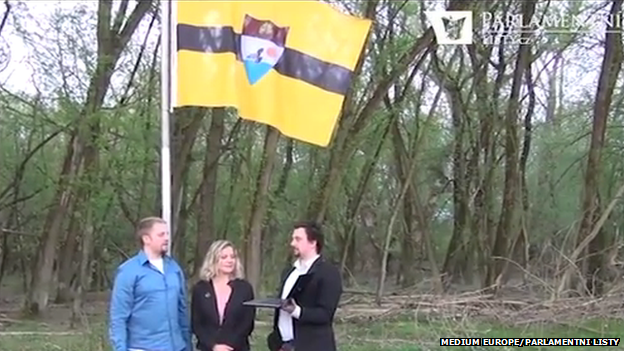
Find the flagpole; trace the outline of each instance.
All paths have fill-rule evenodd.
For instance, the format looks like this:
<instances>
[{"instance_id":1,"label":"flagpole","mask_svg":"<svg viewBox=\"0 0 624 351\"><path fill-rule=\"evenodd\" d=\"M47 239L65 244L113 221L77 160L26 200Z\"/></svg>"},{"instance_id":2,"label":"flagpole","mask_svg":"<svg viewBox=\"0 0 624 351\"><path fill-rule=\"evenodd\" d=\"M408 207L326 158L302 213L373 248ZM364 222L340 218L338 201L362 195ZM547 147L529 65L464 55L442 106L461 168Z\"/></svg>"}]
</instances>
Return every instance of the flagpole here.
<instances>
[{"instance_id":1,"label":"flagpole","mask_svg":"<svg viewBox=\"0 0 624 351\"><path fill-rule=\"evenodd\" d=\"M170 139L170 122L171 100L171 36L171 4L170 0L161 0L161 101L161 187L162 217L166 222L170 237L167 252L170 256L173 238L171 218L172 203L171 198L171 162Z\"/></svg>"}]
</instances>

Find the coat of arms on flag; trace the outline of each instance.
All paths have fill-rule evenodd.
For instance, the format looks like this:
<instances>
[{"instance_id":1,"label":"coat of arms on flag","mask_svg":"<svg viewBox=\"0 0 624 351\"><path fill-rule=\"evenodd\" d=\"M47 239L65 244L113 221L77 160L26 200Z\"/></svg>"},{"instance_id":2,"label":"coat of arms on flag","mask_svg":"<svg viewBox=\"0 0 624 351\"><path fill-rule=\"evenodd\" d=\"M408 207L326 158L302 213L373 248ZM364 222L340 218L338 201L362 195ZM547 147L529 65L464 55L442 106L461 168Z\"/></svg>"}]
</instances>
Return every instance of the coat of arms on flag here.
<instances>
[{"instance_id":1,"label":"coat of arms on flag","mask_svg":"<svg viewBox=\"0 0 624 351\"><path fill-rule=\"evenodd\" d=\"M280 27L269 21L259 20L248 15L245 16L240 43L241 47L241 54L247 75L248 80L251 85L255 84L275 66L284 53L285 42L289 27Z\"/></svg>"}]
</instances>

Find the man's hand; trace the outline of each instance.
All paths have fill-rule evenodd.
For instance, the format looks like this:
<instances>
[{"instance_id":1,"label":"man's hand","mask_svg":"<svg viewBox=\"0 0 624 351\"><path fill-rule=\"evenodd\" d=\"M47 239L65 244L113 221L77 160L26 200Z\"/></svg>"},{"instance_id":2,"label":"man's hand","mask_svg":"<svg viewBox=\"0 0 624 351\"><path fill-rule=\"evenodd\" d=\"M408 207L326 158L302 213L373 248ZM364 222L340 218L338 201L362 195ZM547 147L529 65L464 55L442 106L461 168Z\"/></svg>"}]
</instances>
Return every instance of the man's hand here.
<instances>
[{"instance_id":1,"label":"man's hand","mask_svg":"<svg viewBox=\"0 0 624 351\"><path fill-rule=\"evenodd\" d=\"M282 309L288 313L291 314L294 312L297 307L296 303L295 303L294 299L290 298L283 302L281 308Z\"/></svg>"},{"instance_id":2,"label":"man's hand","mask_svg":"<svg viewBox=\"0 0 624 351\"><path fill-rule=\"evenodd\" d=\"M217 344L213 347L213 351L233 351L233 349L231 346L223 344Z\"/></svg>"}]
</instances>

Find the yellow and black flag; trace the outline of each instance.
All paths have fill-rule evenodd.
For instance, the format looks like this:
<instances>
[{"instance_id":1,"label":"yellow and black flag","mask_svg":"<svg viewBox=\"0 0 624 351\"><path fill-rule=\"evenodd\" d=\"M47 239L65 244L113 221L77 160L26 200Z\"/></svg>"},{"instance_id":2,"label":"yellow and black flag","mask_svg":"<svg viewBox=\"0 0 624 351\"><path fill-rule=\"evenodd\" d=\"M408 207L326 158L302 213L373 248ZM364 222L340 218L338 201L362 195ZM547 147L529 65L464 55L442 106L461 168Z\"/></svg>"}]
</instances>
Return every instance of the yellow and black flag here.
<instances>
[{"instance_id":1,"label":"yellow and black flag","mask_svg":"<svg viewBox=\"0 0 624 351\"><path fill-rule=\"evenodd\" d=\"M361 52L372 21L343 14L329 5L319 1L178 1L175 10L176 15L177 65L175 106L236 107L241 118L273 126L287 136L321 146L328 145L339 115L345 95L352 81L353 71Z\"/></svg>"}]
</instances>

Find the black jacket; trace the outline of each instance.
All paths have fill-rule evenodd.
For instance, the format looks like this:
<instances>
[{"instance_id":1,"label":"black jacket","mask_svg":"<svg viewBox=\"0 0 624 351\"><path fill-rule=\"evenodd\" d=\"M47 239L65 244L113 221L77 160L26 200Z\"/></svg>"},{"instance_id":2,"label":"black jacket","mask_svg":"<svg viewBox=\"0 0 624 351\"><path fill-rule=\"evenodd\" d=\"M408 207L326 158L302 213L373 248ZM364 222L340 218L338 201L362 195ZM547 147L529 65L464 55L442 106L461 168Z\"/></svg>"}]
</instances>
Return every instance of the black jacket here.
<instances>
[{"instance_id":1,"label":"black jacket","mask_svg":"<svg viewBox=\"0 0 624 351\"><path fill-rule=\"evenodd\" d=\"M342 283L339 271L335 266L328 262L321 256L311 266L308 273L299 277L290 293L289 298L293 298L301 309L300 319L293 318L294 342L295 351L337 351L333 325L334 316L342 293ZM278 351L282 345L282 341L278 326L279 309L274 316L273 330L266 339L270 351ZM291 267L283 272L278 297L281 292L286 279L295 268Z\"/></svg>"},{"instance_id":2,"label":"black jacket","mask_svg":"<svg viewBox=\"0 0 624 351\"><path fill-rule=\"evenodd\" d=\"M192 287L191 314L191 327L198 340L197 347L200 351L212 351L214 344L225 344L233 347L234 351L249 351L249 337L254 328L255 308L241 304L254 298L253 289L247 281L240 279L234 279L229 284L232 290L224 312L223 325L220 324L214 287L211 282L201 280Z\"/></svg>"}]
</instances>

